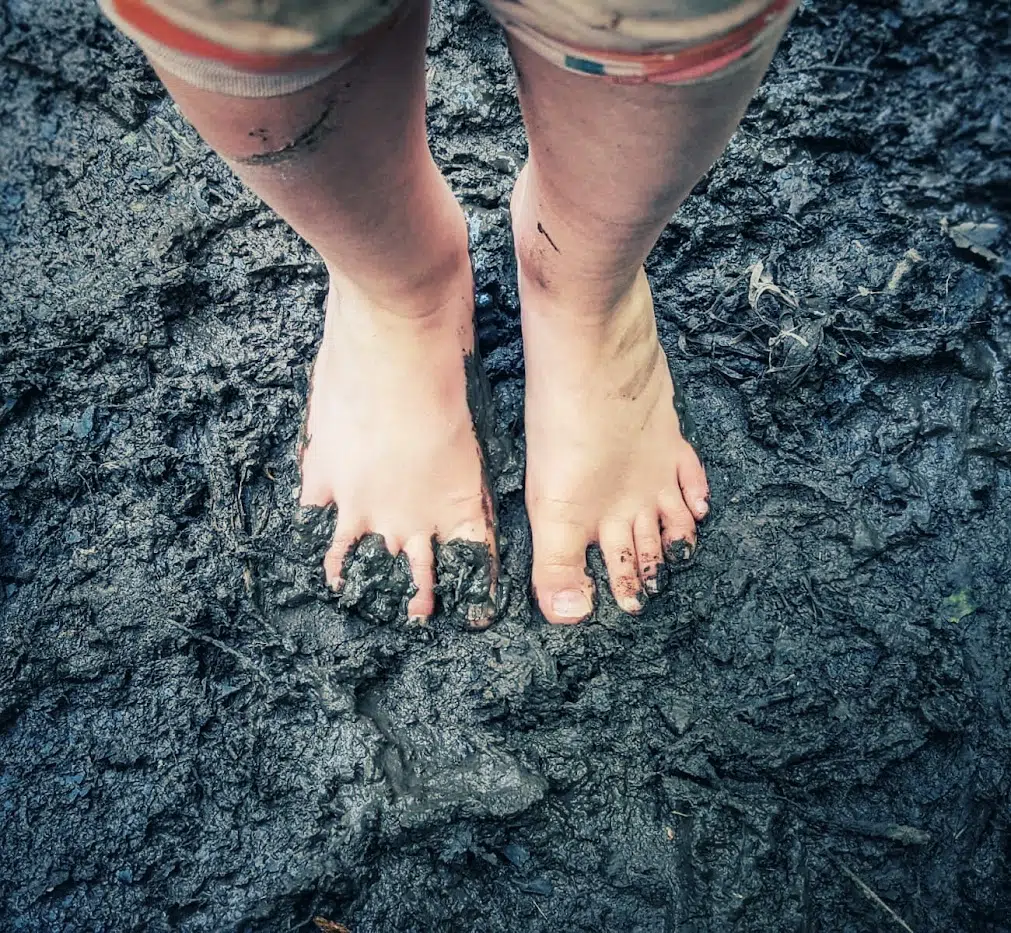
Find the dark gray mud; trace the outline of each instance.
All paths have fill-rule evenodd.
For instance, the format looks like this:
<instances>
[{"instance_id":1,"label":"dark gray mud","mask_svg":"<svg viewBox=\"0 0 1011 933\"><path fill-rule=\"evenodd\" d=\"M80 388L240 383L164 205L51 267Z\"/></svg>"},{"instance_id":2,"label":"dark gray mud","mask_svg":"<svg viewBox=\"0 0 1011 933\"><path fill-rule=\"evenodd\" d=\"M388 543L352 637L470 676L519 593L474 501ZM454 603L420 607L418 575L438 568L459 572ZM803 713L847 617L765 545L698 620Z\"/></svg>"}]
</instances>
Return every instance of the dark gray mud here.
<instances>
[{"instance_id":1,"label":"dark gray mud","mask_svg":"<svg viewBox=\"0 0 1011 933\"><path fill-rule=\"evenodd\" d=\"M438 5L429 46L434 151L468 209L478 287L480 341L498 411L497 433L514 441L516 463L496 478L504 567L513 589L499 622L479 635L450 624L410 628L398 612L404 566L387 568L385 596L363 576L360 603L344 608L324 590L295 517L296 440L326 281L321 265L184 126L133 49L82 3L17 0L0 9L0 289L0 577L0 928L13 931L310 931L317 915L361 933L384 931L875 931L901 928L860 882L916 931L1008 931L1011 762L1011 389L1008 384L1009 26L1006 3L926 1L806 4L728 151L669 226L650 262L661 326L713 483L713 514L696 555L639 619L621 618L605 590L594 623L548 629L528 603L530 548L522 504L521 356L506 203L525 150L504 43L481 10L463 1Z\"/></svg>"}]
</instances>

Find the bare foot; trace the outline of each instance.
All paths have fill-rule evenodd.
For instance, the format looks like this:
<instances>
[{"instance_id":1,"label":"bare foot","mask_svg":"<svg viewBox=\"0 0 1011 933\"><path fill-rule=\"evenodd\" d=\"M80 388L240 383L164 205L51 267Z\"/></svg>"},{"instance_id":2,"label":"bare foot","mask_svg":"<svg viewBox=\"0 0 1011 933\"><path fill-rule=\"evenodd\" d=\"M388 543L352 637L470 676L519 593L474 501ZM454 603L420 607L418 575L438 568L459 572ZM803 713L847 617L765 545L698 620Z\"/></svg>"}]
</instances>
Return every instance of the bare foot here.
<instances>
[{"instance_id":1,"label":"bare foot","mask_svg":"<svg viewBox=\"0 0 1011 933\"><path fill-rule=\"evenodd\" d=\"M526 375L525 417L527 446L526 499L533 535L533 586L541 611L550 622L575 623L590 617L594 606L594 587L586 568L586 549L590 543L599 543L617 604L628 614L643 610L646 594L658 592L658 577L664 561L682 560L695 546L697 522L707 514L709 492L704 470L692 446L683 438L673 402L674 390L665 355L658 341L651 292L642 268L616 306L603 314L589 314L581 307L564 307L537 269L525 268L521 260L519 278ZM531 226L523 220L522 176L513 202L517 240Z\"/></svg>"},{"instance_id":2,"label":"bare foot","mask_svg":"<svg viewBox=\"0 0 1011 933\"><path fill-rule=\"evenodd\" d=\"M394 309L384 307L349 283L331 279L324 334L314 368L302 465L301 505L338 505L335 536L324 563L329 585L339 590L345 560L360 538L371 531L382 535L391 554L406 553L417 591L408 604L408 616L415 621L427 619L435 609L433 540L487 542L493 562L497 559L490 498L484 481L482 459L467 401L464 361L474 348L472 278L465 245L448 272L431 286L406 293ZM475 627L483 627L491 621L489 617L469 619Z\"/></svg>"}]
</instances>

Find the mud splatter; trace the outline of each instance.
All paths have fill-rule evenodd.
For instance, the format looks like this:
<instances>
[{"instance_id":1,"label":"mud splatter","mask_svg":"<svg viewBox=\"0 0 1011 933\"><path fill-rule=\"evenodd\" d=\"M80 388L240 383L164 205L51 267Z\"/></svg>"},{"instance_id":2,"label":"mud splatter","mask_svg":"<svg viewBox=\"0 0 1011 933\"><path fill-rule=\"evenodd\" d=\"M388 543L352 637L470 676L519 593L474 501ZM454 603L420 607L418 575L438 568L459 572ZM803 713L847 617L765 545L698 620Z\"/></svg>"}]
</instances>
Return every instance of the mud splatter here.
<instances>
[{"instance_id":1,"label":"mud splatter","mask_svg":"<svg viewBox=\"0 0 1011 933\"><path fill-rule=\"evenodd\" d=\"M319 116L288 142L272 150L235 159L238 164L254 166L271 166L284 164L305 150L310 150L317 146L325 137L339 128L335 113L340 105L340 101L330 101L324 107ZM251 136L257 135L253 132Z\"/></svg>"}]
</instances>

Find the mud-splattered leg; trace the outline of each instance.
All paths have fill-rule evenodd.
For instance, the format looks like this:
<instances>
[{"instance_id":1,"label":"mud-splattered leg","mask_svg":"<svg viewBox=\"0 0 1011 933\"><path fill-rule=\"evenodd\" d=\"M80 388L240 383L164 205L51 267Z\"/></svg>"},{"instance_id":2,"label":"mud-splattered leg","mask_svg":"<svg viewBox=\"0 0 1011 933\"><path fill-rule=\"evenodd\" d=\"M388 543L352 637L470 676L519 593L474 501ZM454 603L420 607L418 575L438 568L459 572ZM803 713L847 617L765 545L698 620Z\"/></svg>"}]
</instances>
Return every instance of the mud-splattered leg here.
<instances>
[{"instance_id":1,"label":"mud-splattered leg","mask_svg":"<svg viewBox=\"0 0 1011 933\"><path fill-rule=\"evenodd\" d=\"M643 591L656 592L664 560L679 560L695 545L695 526L708 512L708 485L700 461L683 436L673 404L673 383L658 339L650 290L643 268L644 259L675 209L726 145L772 56L774 42L743 69L700 86L622 85L561 69L521 43L510 40L530 146L530 159L517 183L512 202L526 364L527 500L534 545L533 587L542 612L552 622L575 622L590 616L594 602L593 584L586 571L586 546L599 541L617 603L630 614L644 607Z\"/></svg>"},{"instance_id":2,"label":"mud-splattered leg","mask_svg":"<svg viewBox=\"0 0 1011 933\"><path fill-rule=\"evenodd\" d=\"M416 2L336 73L296 93L266 98L231 97L199 89L166 72L161 77L186 117L241 178L322 255L331 277L324 336L315 365L303 462L302 505L338 505L336 532L324 565L331 584L339 585L346 556L366 532L380 533L391 553L404 552L409 558L417 591L408 605L408 615L421 620L432 613L436 596L433 540L483 542L496 562L491 506L467 399L465 363L474 348L472 280L463 214L432 160L426 140L424 50L429 6ZM471 622L479 626L489 622L470 609Z\"/></svg>"}]
</instances>

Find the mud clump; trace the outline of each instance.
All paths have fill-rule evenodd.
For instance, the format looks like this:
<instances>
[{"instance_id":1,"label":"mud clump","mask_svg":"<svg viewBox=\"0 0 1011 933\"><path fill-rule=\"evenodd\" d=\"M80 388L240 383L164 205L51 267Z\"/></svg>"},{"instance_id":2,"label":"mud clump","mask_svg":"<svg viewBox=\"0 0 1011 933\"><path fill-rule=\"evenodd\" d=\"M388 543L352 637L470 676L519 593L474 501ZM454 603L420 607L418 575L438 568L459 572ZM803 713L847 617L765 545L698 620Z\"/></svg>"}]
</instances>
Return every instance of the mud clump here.
<instances>
[{"instance_id":1,"label":"mud clump","mask_svg":"<svg viewBox=\"0 0 1011 933\"><path fill-rule=\"evenodd\" d=\"M491 570L491 553L488 544L458 540L436 545L436 594L440 601L440 607L445 614L457 620L458 624L465 628L472 628L493 618L504 603L502 586L494 594Z\"/></svg>"},{"instance_id":2,"label":"mud clump","mask_svg":"<svg viewBox=\"0 0 1011 933\"><path fill-rule=\"evenodd\" d=\"M369 534L361 539L346 560L343 570L344 581L338 596L338 604L344 609L372 622L391 622L405 617L407 601L414 593L409 564L405 554L391 555L381 535Z\"/></svg>"},{"instance_id":3,"label":"mud clump","mask_svg":"<svg viewBox=\"0 0 1011 933\"><path fill-rule=\"evenodd\" d=\"M502 562L497 622L481 633L461 629L489 592L486 553L474 545L440 547L441 610L428 627L407 625L408 568L368 538L348 568L351 602L329 592L320 567L333 516L319 511L293 527L296 441L326 293L325 268L188 129L136 51L87 4L41 0L0 8L0 919L5 932L105 930L263 933L312 927L314 916L358 933L525 931L692 933L894 929L994 933L1008 930L1011 769L1011 419L1007 113L1011 78L1006 4L805 2L729 149L688 198L648 260L660 330L714 493L701 547L634 620L617 611L593 548L589 560L601 594L592 623L549 628L525 597L532 550L523 504L523 366L507 198L527 152L503 37L476 3L438 0L428 44L432 151L467 211L477 292L477 334L489 384L470 383L495 501Z\"/></svg>"}]
</instances>

